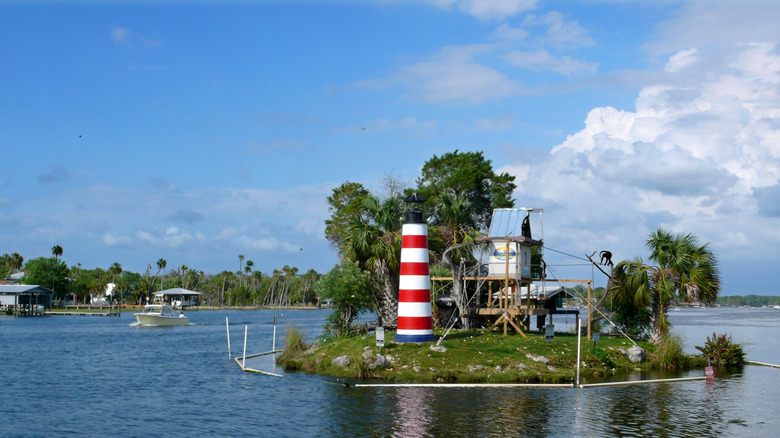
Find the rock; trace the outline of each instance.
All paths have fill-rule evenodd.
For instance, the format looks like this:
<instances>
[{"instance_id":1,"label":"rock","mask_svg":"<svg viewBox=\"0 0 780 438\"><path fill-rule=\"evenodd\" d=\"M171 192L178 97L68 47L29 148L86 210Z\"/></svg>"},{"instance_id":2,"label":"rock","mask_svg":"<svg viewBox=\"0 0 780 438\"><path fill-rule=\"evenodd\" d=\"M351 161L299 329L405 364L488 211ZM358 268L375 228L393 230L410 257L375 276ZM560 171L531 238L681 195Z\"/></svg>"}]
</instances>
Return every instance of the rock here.
<instances>
[{"instance_id":1,"label":"rock","mask_svg":"<svg viewBox=\"0 0 780 438\"><path fill-rule=\"evenodd\" d=\"M549 365L547 365L548 370L554 372L558 370L554 367Z\"/></svg>"},{"instance_id":2,"label":"rock","mask_svg":"<svg viewBox=\"0 0 780 438\"><path fill-rule=\"evenodd\" d=\"M549 364L549 359L545 358L547 357L535 355L531 353L527 353L529 354L526 354L526 357L536 362L538 362L542 363L546 365Z\"/></svg>"},{"instance_id":3,"label":"rock","mask_svg":"<svg viewBox=\"0 0 780 438\"><path fill-rule=\"evenodd\" d=\"M527 368L527 365L523 363L521 363L517 365L518 369L523 369Z\"/></svg>"},{"instance_id":4,"label":"rock","mask_svg":"<svg viewBox=\"0 0 780 438\"><path fill-rule=\"evenodd\" d=\"M496 365L495 372L499 373L503 372L503 370L501 366L497 366Z\"/></svg>"},{"instance_id":5,"label":"rock","mask_svg":"<svg viewBox=\"0 0 780 438\"><path fill-rule=\"evenodd\" d=\"M421 368L420 366L414 366L413 369L416 372L420 372Z\"/></svg>"},{"instance_id":6,"label":"rock","mask_svg":"<svg viewBox=\"0 0 780 438\"><path fill-rule=\"evenodd\" d=\"M378 368L383 368L388 367L390 363L388 359L384 356L380 354L374 354L369 350L365 350L362 355L363 360L367 365L370 370L374 370Z\"/></svg>"},{"instance_id":7,"label":"rock","mask_svg":"<svg viewBox=\"0 0 780 438\"><path fill-rule=\"evenodd\" d=\"M304 355L308 355L312 354L317 351L320 347L321 346L317 343L315 343L311 345L309 349L304 352Z\"/></svg>"},{"instance_id":8,"label":"rock","mask_svg":"<svg viewBox=\"0 0 780 438\"><path fill-rule=\"evenodd\" d=\"M345 368L349 366L350 365L350 361L348 356L344 355L345 356L340 356L334 359L333 358L332 364L338 366L344 367Z\"/></svg>"},{"instance_id":9,"label":"rock","mask_svg":"<svg viewBox=\"0 0 780 438\"><path fill-rule=\"evenodd\" d=\"M430 350L441 353L443 353L447 351L447 349L445 346L441 345L436 345L432 344L429 348L430 348Z\"/></svg>"},{"instance_id":10,"label":"rock","mask_svg":"<svg viewBox=\"0 0 780 438\"><path fill-rule=\"evenodd\" d=\"M645 360L645 350L636 345L627 350L626 355L632 363L637 363L641 362Z\"/></svg>"},{"instance_id":11,"label":"rock","mask_svg":"<svg viewBox=\"0 0 780 438\"><path fill-rule=\"evenodd\" d=\"M383 355L379 354L377 354L374 361L369 364L369 369L374 370L379 368L383 368L387 367L391 364L390 363Z\"/></svg>"}]
</instances>

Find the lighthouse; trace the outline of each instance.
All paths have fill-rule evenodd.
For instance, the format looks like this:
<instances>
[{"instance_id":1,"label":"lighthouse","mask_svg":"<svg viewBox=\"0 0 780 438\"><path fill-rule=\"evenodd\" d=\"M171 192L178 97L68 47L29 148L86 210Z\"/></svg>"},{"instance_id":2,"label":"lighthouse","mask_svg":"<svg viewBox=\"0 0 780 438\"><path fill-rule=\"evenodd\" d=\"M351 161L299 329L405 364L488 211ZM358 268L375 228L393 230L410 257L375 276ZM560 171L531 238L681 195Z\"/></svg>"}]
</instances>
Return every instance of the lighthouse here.
<instances>
[{"instance_id":1,"label":"lighthouse","mask_svg":"<svg viewBox=\"0 0 780 438\"><path fill-rule=\"evenodd\" d=\"M403 201L414 206L405 213L405 218L402 230L402 245L400 263L398 318L398 328L394 341L400 343L417 343L432 342L437 340L432 331L433 326L430 288L430 281L427 224L423 217L422 210L415 205L425 202L424 198L415 193Z\"/></svg>"}]
</instances>

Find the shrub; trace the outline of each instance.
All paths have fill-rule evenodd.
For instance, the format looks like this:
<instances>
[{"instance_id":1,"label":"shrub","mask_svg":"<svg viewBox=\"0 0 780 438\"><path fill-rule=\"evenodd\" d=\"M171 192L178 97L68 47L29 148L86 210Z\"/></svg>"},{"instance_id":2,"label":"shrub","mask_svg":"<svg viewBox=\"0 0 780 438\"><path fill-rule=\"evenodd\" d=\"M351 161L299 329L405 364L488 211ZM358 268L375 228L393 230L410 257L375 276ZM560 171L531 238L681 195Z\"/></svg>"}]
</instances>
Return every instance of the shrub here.
<instances>
[{"instance_id":1,"label":"shrub","mask_svg":"<svg viewBox=\"0 0 780 438\"><path fill-rule=\"evenodd\" d=\"M653 355L654 362L661 368L677 368L686 364L687 360L683 352L682 343L679 338L672 336L667 336L662 339Z\"/></svg>"},{"instance_id":2,"label":"shrub","mask_svg":"<svg viewBox=\"0 0 780 438\"><path fill-rule=\"evenodd\" d=\"M287 370L296 369L300 366L299 360L303 353L310 347L303 339L303 332L296 326L291 326L286 333L284 349L277 362Z\"/></svg>"},{"instance_id":3,"label":"shrub","mask_svg":"<svg viewBox=\"0 0 780 438\"><path fill-rule=\"evenodd\" d=\"M717 335L714 331L712 337L707 337L704 347L696 346L694 347L702 352L703 356L711 359L712 365L717 366L723 365L726 366L738 366L743 364L745 355L741 345L733 342L731 336L725 334Z\"/></svg>"},{"instance_id":4,"label":"shrub","mask_svg":"<svg viewBox=\"0 0 780 438\"><path fill-rule=\"evenodd\" d=\"M372 286L368 272L362 271L356 263L346 262L335 267L315 284L315 288L322 298L332 299L333 305L333 311L327 316L324 328L324 337L345 337L351 335L354 331L352 323L359 313L372 308L373 304L371 292Z\"/></svg>"}]
</instances>

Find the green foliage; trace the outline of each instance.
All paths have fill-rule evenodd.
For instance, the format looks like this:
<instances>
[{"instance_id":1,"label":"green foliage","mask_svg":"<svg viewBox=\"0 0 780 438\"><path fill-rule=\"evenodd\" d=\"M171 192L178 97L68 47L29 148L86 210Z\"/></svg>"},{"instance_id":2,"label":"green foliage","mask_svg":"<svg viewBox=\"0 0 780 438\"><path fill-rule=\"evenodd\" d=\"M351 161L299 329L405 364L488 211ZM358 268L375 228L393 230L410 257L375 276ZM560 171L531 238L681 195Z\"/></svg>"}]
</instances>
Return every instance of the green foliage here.
<instances>
[{"instance_id":1,"label":"green foliage","mask_svg":"<svg viewBox=\"0 0 780 438\"><path fill-rule=\"evenodd\" d=\"M612 306L612 310L616 313L611 319L617 326L621 330L628 335L636 338L645 339L651 328L651 311L646 307L637 307L632 305L628 305L624 303L619 303Z\"/></svg>"},{"instance_id":2,"label":"green foliage","mask_svg":"<svg viewBox=\"0 0 780 438\"><path fill-rule=\"evenodd\" d=\"M57 297L63 297L67 294L69 285L68 276L69 271L65 262L54 258L40 257L29 261L24 265L25 276L23 279L23 284L34 285L38 285L42 287L52 289Z\"/></svg>"},{"instance_id":3,"label":"green foliage","mask_svg":"<svg viewBox=\"0 0 780 438\"><path fill-rule=\"evenodd\" d=\"M780 305L780 296L744 295L746 296L719 296L716 303L726 306L745 306L754 307L773 306Z\"/></svg>"},{"instance_id":4,"label":"green foliage","mask_svg":"<svg viewBox=\"0 0 780 438\"><path fill-rule=\"evenodd\" d=\"M608 369L612 369L616 366L612 359L609 356L606 351L601 348L596 347L591 350L591 354L597 357Z\"/></svg>"},{"instance_id":5,"label":"green foliage","mask_svg":"<svg viewBox=\"0 0 780 438\"><path fill-rule=\"evenodd\" d=\"M664 336L653 354L653 363L662 368L679 368L684 366L688 363L688 359L683 352L682 342L679 338L672 336Z\"/></svg>"},{"instance_id":6,"label":"green foliage","mask_svg":"<svg viewBox=\"0 0 780 438\"><path fill-rule=\"evenodd\" d=\"M360 183L346 182L334 189L332 195L327 198L329 208L330 218L326 220L325 236L335 248L341 248L349 227L350 222L354 220L362 221L364 217L363 213L365 201L370 195L368 191Z\"/></svg>"},{"instance_id":7,"label":"green foliage","mask_svg":"<svg viewBox=\"0 0 780 438\"><path fill-rule=\"evenodd\" d=\"M693 234L674 234L659 228L647 238L646 245L651 252L650 259L658 265L654 266L646 264L638 257L629 261L622 261L616 265L613 271L613 285L609 291L613 304L620 308L631 307L638 308L649 307L651 312L651 339L658 343L669 331L667 312L673 301L677 298L692 302L711 302L715 300L720 290L720 279L715 255L706 244L700 245Z\"/></svg>"},{"instance_id":8,"label":"green foliage","mask_svg":"<svg viewBox=\"0 0 780 438\"><path fill-rule=\"evenodd\" d=\"M284 348L282 353L277 360L278 363L288 370L297 369L300 365L300 359L304 352L306 352L309 348L311 346L304 341L304 335L300 328L294 325L287 329Z\"/></svg>"},{"instance_id":9,"label":"green foliage","mask_svg":"<svg viewBox=\"0 0 780 438\"><path fill-rule=\"evenodd\" d=\"M703 356L711 359L712 366L738 366L744 363L745 354L742 348L739 344L733 342L731 336L725 334L717 335L713 332L712 337L707 337L704 347L698 346L694 347L702 352Z\"/></svg>"},{"instance_id":10,"label":"green foliage","mask_svg":"<svg viewBox=\"0 0 780 438\"><path fill-rule=\"evenodd\" d=\"M22 268L24 259L20 254L16 253L10 254L10 255L6 253L0 256L0 279L5 279L12 274L18 271Z\"/></svg>"},{"instance_id":11,"label":"green foliage","mask_svg":"<svg viewBox=\"0 0 780 438\"><path fill-rule=\"evenodd\" d=\"M318 292L320 297L333 300L333 312L328 315L325 326L326 335L341 337L350 335L353 331L352 322L361 311L371 309L373 303L372 284L368 273L360 269L355 262L346 262L335 267L315 284L315 288Z\"/></svg>"},{"instance_id":12,"label":"green foliage","mask_svg":"<svg viewBox=\"0 0 780 438\"><path fill-rule=\"evenodd\" d=\"M440 156L435 155L425 163L417 181L418 193L427 199L426 207L430 214L433 223L450 227L452 233L458 234L459 230L473 229L484 230L488 227L494 208L505 208L514 206L512 194L516 187L513 176L507 173L497 174L493 171L491 160L486 160L482 152L460 152L456 150Z\"/></svg>"}]
</instances>

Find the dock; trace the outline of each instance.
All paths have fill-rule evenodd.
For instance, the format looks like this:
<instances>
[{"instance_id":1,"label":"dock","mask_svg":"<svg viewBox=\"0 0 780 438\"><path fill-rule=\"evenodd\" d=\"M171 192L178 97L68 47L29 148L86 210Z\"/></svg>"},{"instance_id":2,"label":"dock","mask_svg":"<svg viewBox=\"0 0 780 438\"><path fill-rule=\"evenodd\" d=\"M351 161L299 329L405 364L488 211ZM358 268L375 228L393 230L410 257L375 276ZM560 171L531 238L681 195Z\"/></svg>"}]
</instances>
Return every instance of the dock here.
<instances>
[{"instance_id":1,"label":"dock","mask_svg":"<svg viewBox=\"0 0 780 438\"><path fill-rule=\"evenodd\" d=\"M76 315L85 316L121 316L120 312L116 311L98 312L82 312L66 311L62 312L58 311L48 311L45 315L61 315L78 316Z\"/></svg>"}]
</instances>

